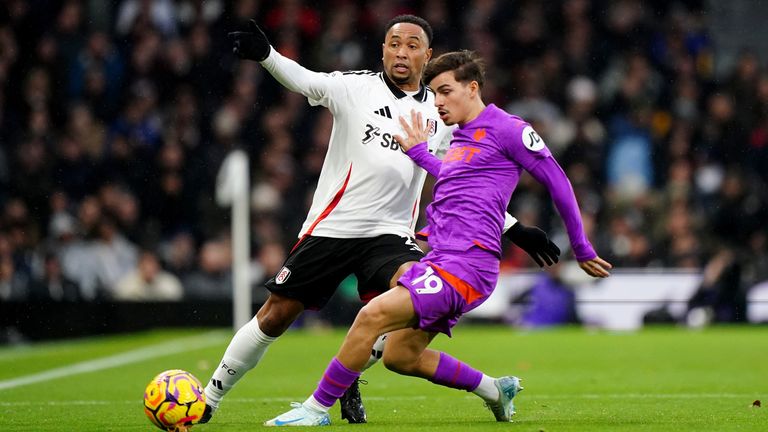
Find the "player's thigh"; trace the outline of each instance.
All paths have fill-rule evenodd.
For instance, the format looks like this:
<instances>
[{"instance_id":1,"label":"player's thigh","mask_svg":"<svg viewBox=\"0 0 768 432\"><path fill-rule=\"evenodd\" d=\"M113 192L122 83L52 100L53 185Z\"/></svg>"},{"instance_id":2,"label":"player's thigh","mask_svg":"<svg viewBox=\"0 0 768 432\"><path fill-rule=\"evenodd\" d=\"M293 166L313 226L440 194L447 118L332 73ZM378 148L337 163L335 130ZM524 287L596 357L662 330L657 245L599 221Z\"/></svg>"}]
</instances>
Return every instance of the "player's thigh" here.
<instances>
[{"instance_id":1,"label":"player's thigh","mask_svg":"<svg viewBox=\"0 0 768 432\"><path fill-rule=\"evenodd\" d=\"M415 313L410 293L407 289L401 286L396 287L378 296L372 300L365 306L359 312L351 331L361 331L372 332L377 336L392 331L411 327L418 322L418 318Z\"/></svg>"},{"instance_id":2,"label":"player's thigh","mask_svg":"<svg viewBox=\"0 0 768 432\"><path fill-rule=\"evenodd\" d=\"M266 288L272 293L287 298L299 301L307 309L317 310L325 306L340 284L348 275L352 274L358 260L357 247L355 239L339 239L319 237L308 237L300 242L289 255L280 271L265 283Z\"/></svg>"},{"instance_id":3,"label":"player's thigh","mask_svg":"<svg viewBox=\"0 0 768 432\"><path fill-rule=\"evenodd\" d=\"M411 238L394 235L383 235L362 241L359 252L360 260L355 272L358 279L358 291L362 300L367 301L395 286L398 277L413 263L423 258L424 254Z\"/></svg>"},{"instance_id":4,"label":"player's thigh","mask_svg":"<svg viewBox=\"0 0 768 432\"><path fill-rule=\"evenodd\" d=\"M392 276L390 280L390 286L393 287L397 285L397 281L409 270L419 261L407 261L399 266L396 272Z\"/></svg>"}]
</instances>

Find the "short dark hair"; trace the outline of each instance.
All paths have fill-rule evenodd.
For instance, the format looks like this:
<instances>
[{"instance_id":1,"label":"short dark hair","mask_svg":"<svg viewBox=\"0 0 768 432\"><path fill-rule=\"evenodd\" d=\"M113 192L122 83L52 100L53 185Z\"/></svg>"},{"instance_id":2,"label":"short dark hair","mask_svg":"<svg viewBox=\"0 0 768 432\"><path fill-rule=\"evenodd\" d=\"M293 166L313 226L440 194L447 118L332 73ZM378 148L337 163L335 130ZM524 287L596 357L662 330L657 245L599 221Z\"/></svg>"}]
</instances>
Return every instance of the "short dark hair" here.
<instances>
[{"instance_id":1,"label":"short dark hair","mask_svg":"<svg viewBox=\"0 0 768 432\"><path fill-rule=\"evenodd\" d=\"M477 82L480 88L482 88L485 80L485 65L483 60L474 52L467 50L448 52L429 62L425 68L423 76L424 83L428 84L437 76L444 72L453 71L456 81L466 83L473 81Z\"/></svg>"},{"instance_id":2,"label":"short dark hair","mask_svg":"<svg viewBox=\"0 0 768 432\"><path fill-rule=\"evenodd\" d=\"M401 23L409 23L414 24L422 28L425 33L427 37L428 46L431 46L433 35L433 31L431 25L424 19L420 17L414 15L408 14L403 14L395 17L389 21L385 28L385 34L395 25Z\"/></svg>"}]
</instances>

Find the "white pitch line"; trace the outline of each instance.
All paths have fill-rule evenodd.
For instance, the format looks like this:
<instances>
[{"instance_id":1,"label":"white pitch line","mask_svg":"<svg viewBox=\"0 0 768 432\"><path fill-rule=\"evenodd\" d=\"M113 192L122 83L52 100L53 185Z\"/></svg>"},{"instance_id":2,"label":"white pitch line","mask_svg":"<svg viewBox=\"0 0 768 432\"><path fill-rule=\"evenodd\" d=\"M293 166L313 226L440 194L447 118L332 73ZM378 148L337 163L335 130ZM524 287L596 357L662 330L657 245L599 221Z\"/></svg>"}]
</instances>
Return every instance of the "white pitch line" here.
<instances>
[{"instance_id":1,"label":"white pitch line","mask_svg":"<svg viewBox=\"0 0 768 432\"><path fill-rule=\"evenodd\" d=\"M549 395L545 394L541 395L533 394L527 395L523 394L523 396L529 396L528 399L535 400L538 398L543 399L611 399L620 398L643 399L705 399L728 398L746 398L758 396L756 393L683 393L677 394L631 393L614 393L610 394L589 394L567 395Z\"/></svg>"},{"instance_id":2,"label":"white pitch line","mask_svg":"<svg viewBox=\"0 0 768 432\"><path fill-rule=\"evenodd\" d=\"M623 394L619 393L611 394L590 394L568 395L544 394L524 394L520 395L527 400L548 399L546 400L569 399L613 399L618 398L641 399L702 399L725 398L754 398L760 395L754 393L746 393L740 394L734 393L714 394L710 393L658 394L649 394L633 393ZM236 398L227 399L227 402L242 403L275 402L289 402L304 399L298 396L295 397ZM387 401L391 400L410 401L426 400L428 396L399 396L391 397L369 396L364 396L365 401ZM464 399L477 399L476 395L465 395Z\"/></svg>"},{"instance_id":3,"label":"white pitch line","mask_svg":"<svg viewBox=\"0 0 768 432\"><path fill-rule=\"evenodd\" d=\"M589 394L575 395L531 394L527 400L534 401L538 399L610 399L617 398L640 399L710 399L714 398L729 399L748 399L757 397L756 393L732 393L716 394L704 393L698 394L694 393L676 394L633 394ZM73 400L69 401L28 401L0 402L0 407L12 407L37 405L60 406L76 406L128 404L134 405L139 403L135 400L112 401L98 400ZM287 402L300 400L304 397L295 397L235 398L228 398L226 403L252 404L256 403ZM416 401L429 399L425 396L414 396L390 397L366 396L365 401ZM466 396L465 399L476 399L478 396Z\"/></svg>"},{"instance_id":4,"label":"white pitch line","mask_svg":"<svg viewBox=\"0 0 768 432\"><path fill-rule=\"evenodd\" d=\"M201 335L149 346L115 355L94 360L82 362L4 381L0 381L0 390L4 390L84 373L113 368L154 358L205 348L222 342L221 333L217 332L212 332Z\"/></svg>"}]
</instances>

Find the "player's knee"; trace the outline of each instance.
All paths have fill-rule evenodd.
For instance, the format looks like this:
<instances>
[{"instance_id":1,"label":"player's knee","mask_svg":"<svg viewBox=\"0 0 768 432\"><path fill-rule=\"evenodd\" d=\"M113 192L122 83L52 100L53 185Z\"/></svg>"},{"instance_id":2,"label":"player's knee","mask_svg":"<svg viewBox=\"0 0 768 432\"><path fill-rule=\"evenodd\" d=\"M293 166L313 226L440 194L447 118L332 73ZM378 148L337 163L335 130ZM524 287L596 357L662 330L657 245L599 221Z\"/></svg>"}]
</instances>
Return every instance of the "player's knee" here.
<instances>
[{"instance_id":1,"label":"player's knee","mask_svg":"<svg viewBox=\"0 0 768 432\"><path fill-rule=\"evenodd\" d=\"M376 327L383 319L385 315L383 310L376 301L372 301L363 307L359 312L356 318L356 325L372 329Z\"/></svg>"},{"instance_id":2,"label":"player's knee","mask_svg":"<svg viewBox=\"0 0 768 432\"><path fill-rule=\"evenodd\" d=\"M398 345L389 344L384 351L382 357L382 361L387 369L400 374L409 375L413 375L415 372L418 365L419 356L417 352L410 348L408 344L396 344Z\"/></svg>"},{"instance_id":3,"label":"player's knee","mask_svg":"<svg viewBox=\"0 0 768 432\"><path fill-rule=\"evenodd\" d=\"M404 352L388 349L393 347L389 347L384 352L382 359L384 366L389 370L402 375L413 375L417 369L417 358L412 357L408 352Z\"/></svg>"}]
</instances>

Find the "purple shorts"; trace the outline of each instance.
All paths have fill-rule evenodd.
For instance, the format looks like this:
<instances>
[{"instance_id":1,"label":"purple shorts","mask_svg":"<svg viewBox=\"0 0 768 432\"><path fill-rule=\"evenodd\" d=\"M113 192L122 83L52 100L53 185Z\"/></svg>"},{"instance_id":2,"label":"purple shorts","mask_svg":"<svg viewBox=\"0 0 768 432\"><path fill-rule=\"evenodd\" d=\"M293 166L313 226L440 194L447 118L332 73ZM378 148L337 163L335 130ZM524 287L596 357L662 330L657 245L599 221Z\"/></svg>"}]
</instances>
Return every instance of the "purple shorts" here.
<instances>
[{"instance_id":1,"label":"purple shorts","mask_svg":"<svg viewBox=\"0 0 768 432\"><path fill-rule=\"evenodd\" d=\"M464 252L431 252L402 275L398 282L410 291L414 309L419 319L418 328L428 332L441 332L451 337L451 329L462 315L483 303L492 292L497 283L499 271L499 260L493 253L477 248L473 248Z\"/></svg>"}]
</instances>

